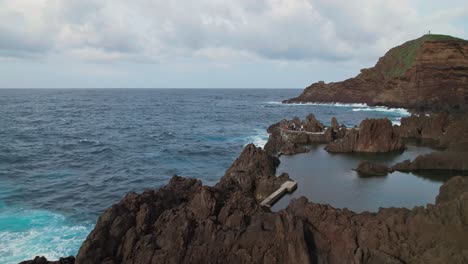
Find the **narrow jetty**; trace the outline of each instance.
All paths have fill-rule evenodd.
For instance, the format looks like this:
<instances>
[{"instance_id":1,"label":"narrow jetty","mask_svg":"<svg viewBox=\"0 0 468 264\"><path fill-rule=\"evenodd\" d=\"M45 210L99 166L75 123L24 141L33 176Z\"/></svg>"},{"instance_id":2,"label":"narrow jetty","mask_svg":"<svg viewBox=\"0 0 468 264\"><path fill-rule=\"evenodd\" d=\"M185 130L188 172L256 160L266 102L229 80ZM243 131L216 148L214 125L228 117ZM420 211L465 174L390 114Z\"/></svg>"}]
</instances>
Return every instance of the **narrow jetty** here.
<instances>
[{"instance_id":1,"label":"narrow jetty","mask_svg":"<svg viewBox=\"0 0 468 264\"><path fill-rule=\"evenodd\" d=\"M283 196L286 192L290 193L294 191L297 187L297 182L293 181L285 181L281 186L281 187L266 198L261 202L261 206L265 206L270 207Z\"/></svg>"}]
</instances>

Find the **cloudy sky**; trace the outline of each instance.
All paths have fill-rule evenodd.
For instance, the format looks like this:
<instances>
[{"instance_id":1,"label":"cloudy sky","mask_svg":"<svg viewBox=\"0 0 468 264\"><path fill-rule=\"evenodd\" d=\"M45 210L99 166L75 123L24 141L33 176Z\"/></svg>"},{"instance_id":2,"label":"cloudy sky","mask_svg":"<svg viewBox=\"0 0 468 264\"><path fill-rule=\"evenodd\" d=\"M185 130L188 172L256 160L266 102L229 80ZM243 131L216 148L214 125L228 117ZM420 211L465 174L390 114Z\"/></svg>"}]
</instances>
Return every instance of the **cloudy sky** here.
<instances>
[{"instance_id":1,"label":"cloudy sky","mask_svg":"<svg viewBox=\"0 0 468 264\"><path fill-rule=\"evenodd\" d=\"M119 87L188 88L302 88L318 80L337 81L354 76L362 68L372 66L386 50L405 41L419 37L429 30L435 33L448 34L468 39L468 1L382 0L164 0L0 0L0 88L26 87L77 88Z\"/></svg>"}]
</instances>

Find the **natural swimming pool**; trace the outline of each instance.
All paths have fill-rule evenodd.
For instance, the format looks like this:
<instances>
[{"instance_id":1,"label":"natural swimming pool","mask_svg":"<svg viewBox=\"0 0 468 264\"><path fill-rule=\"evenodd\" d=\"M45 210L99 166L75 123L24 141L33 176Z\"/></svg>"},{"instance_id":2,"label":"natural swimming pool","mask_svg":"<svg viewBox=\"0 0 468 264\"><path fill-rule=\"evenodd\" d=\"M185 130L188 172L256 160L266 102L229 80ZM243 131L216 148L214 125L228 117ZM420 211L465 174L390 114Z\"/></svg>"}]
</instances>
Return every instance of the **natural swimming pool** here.
<instances>
[{"instance_id":1,"label":"natural swimming pool","mask_svg":"<svg viewBox=\"0 0 468 264\"><path fill-rule=\"evenodd\" d=\"M428 147L415 145L407 145L407 149L403 152L396 152L381 154L367 154L349 153L331 154L324 150L325 144L312 145L310 152L296 155L280 157L281 163L276 171L278 175L284 172L289 173L291 179L297 181L298 187L294 193L286 195L272 207L273 212L286 207L292 199L304 196L313 202L327 204L337 208L347 208L356 212L369 211L378 211L378 207L401 207L412 208L416 206L423 206L429 203L434 203L436 197L442 184L451 177L459 174L455 172L426 172L410 173L394 172L386 176L376 177L361 177L353 169L357 167L360 161L366 160L390 166L407 159L413 159L418 155L437 151Z\"/></svg>"}]
</instances>

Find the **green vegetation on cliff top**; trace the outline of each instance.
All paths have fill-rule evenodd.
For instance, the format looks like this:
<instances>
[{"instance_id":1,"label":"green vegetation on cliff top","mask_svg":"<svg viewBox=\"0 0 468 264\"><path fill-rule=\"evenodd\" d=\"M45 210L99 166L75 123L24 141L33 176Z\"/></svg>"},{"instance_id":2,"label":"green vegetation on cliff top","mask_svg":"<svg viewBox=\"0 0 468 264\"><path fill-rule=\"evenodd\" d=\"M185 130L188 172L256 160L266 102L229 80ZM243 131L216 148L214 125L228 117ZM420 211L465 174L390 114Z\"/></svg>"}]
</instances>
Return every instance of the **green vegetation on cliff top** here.
<instances>
[{"instance_id":1,"label":"green vegetation on cliff top","mask_svg":"<svg viewBox=\"0 0 468 264\"><path fill-rule=\"evenodd\" d=\"M447 41L464 42L468 42L466 40L446 35L427 34L415 40L409 41L397 47L390 50L387 55L391 57L396 63L387 71L383 73L385 78L393 78L402 76L412 65L416 58L417 52L419 48L424 42L429 41Z\"/></svg>"}]
</instances>

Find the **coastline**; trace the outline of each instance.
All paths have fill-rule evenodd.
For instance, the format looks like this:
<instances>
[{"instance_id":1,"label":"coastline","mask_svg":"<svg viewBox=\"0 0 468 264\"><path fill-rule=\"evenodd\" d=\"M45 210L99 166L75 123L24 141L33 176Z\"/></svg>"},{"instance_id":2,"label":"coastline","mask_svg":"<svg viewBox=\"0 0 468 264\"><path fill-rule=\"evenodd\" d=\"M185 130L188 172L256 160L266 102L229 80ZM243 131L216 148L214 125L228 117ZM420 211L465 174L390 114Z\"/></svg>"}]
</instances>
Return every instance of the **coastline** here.
<instances>
[{"instance_id":1,"label":"coastline","mask_svg":"<svg viewBox=\"0 0 468 264\"><path fill-rule=\"evenodd\" d=\"M175 176L168 185L158 190L137 194L129 194L119 203L108 209L100 218L96 226L82 246L75 263L132 263L151 257L151 262L200 262L208 257L213 261L223 260L229 262L246 261L256 263L266 259L290 263L322 262L339 263L353 259L358 262L375 263L398 263L420 261L435 263L441 261L462 262L467 256L459 246L467 242L468 232L464 218L468 212L464 206L455 208L454 204L468 204L468 179L464 177L454 177L441 187L436 203L412 209L398 208L381 208L375 213L358 213L312 202L303 197L294 200L284 209L274 212L259 206L261 199L276 189L283 182L289 178L288 174L277 175L278 159L250 143L214 187L205 186L199 181ZM148 235L157 242L142 248L140 244L146 240ZM111 245L101 244L110 237L121 242ZM434 236L443 243L428 247ZM296 251L288 248L290 243L296 244ZM251 251L245 251L248 245L252 246ZM282 240L272 239L280 236ZM428 117L422 114L419 118ZM384 225L387 231L382 231Z\"/></svg>"}]
</instances>

